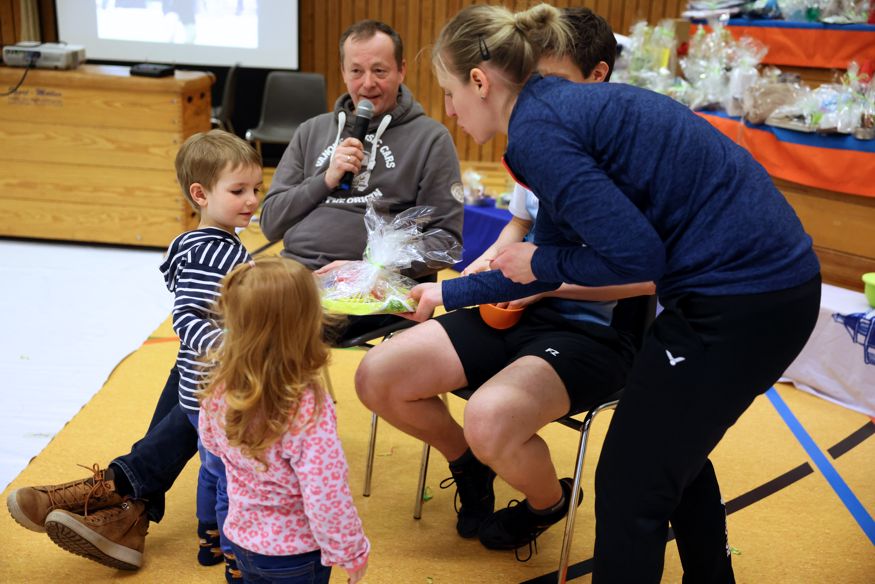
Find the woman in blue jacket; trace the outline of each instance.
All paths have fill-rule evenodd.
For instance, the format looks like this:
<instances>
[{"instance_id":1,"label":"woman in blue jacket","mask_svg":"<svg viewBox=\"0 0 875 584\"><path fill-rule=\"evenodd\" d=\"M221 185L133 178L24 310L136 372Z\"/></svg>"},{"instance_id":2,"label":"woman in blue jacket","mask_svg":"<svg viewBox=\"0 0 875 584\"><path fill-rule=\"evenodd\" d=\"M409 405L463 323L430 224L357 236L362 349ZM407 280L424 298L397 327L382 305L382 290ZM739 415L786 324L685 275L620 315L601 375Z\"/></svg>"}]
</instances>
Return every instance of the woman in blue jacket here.
<instances>
[{"instance_id":1,"label":"woman in blue jacket","mask_svg":"<svg viewBox=\"0 0 875 584\"><path fill-rule=\"evenodd\" d=\"M669 522L675 531L687 582L733 582L718 482L708 455L754 399L772 385L801 350L816 323L820 294L819 264L800 222L762 167L746 152L684 106L653 92L621 84L577 84L533 74L540 56L565 51L571 37L556 8L543 4L516 15L499 6L466 7L445 26L434 48L433 61L448 112L480 144L503 132L509 139L504 161L517 180L532 190L540 200L534 243L507 245L491 264L493 271L417 287L413 294L421 304L413 318L424 321L438 304L450 308L514 299L557 287L562 282L597 286L654 280L663 310L650 329L634 365L605 441L596 475L595 582L659 582Z\"/></svg>"}]
</instances>

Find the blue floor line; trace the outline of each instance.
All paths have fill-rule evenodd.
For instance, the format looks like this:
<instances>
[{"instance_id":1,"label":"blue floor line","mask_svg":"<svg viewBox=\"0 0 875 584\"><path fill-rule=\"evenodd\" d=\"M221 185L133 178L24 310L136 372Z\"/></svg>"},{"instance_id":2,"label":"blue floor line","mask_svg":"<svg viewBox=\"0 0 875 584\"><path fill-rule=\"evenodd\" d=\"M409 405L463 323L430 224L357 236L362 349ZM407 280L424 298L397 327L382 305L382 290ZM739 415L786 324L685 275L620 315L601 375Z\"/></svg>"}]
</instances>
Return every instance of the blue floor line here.
<instances>
[{"instance_id":1,"label":"blue floor line","mask_svg":"<svg viewBox=\"0 0 875 584\"><path fill-rule=\"evenodd\" d=\"M791 431L841 500L874 546L875 544L875 521L867 511L801 424L775 389L773 386L766 394L770 401Z\"/></svg>"}]
</instances>

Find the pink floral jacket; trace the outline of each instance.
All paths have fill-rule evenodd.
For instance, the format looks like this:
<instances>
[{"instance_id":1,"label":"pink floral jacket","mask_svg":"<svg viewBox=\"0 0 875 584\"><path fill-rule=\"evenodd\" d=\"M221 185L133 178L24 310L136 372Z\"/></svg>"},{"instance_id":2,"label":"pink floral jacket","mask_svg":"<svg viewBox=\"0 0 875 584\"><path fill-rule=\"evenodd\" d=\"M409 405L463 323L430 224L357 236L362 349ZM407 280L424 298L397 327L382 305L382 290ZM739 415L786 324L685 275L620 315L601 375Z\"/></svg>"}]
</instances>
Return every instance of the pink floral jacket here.
<instances>
[{"instance_id":1,"label":"pink floral jacket","mask_svg":"<svg viewBox=\"0 0 875 584\"><path fill-rule=\"evenodd\" d=\"M353 572L366 562L370 548L351 495L348 480L348 467L337 432L335 408L330 398L322 399L317 412L315 396L312 390L305 392L286 434L266 451L267 470L255 460L244 455L238 447L231 447L223 428L226 408L224 394L219 390L203 404L199 418L200 437L205 447L222 459L226 467L229 510L224 529L226 536L237 545L253 552L272 556L295 555L321 549L323 565L339 565Z\"/></svg>"}]
</instances>

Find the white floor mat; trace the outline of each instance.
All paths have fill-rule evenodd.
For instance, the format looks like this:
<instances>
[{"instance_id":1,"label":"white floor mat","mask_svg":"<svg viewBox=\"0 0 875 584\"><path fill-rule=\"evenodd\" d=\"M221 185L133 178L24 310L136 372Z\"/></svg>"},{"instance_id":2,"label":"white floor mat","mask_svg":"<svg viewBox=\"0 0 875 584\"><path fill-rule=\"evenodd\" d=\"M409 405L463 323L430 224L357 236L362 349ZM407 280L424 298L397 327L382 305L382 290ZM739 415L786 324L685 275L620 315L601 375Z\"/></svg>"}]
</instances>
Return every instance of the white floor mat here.
<instances>
[{"instance_id":1,"label":"white floor mat","mask_svg":"<svg viewBox=\"0 0 875 584\"><path fill-rule=\"evenodd\" d=\"M3 406L0 410L0 487L4 488L102 386L113 369L124 357L139 347L148 336L168 315L172 306L172 295L165 289L159 269L163 251L67 244L0 240L0 279L2 286L3 322L0 328L0 388Z\"/></svg>"}]
</instances>

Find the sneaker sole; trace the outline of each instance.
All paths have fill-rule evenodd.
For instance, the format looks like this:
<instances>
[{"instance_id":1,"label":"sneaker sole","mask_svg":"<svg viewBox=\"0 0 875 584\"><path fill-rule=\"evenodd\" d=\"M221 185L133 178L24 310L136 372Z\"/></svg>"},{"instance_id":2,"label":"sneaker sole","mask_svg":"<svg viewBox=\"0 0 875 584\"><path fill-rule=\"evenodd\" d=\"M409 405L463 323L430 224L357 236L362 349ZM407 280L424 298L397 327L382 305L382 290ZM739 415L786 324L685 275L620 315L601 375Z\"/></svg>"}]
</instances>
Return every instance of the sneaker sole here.
<instances>
[{"instance_id":1,"label":"sneaker sole","mask_svg":"<svg viewBox=\"0 0 875 584\"><path fill-rule=\"evenodd\" d=\"M44 526L33 522L22 510L18 503L17 498L18 488L9 494L7 498L7 508L11 516L18 524L27 529L35 532L42 533L46 531Z\"/></svg>"},{"instance_id":2,"label":"sneaker sole","mask_svg":"<svg viewBox=\"0 0 875 584\"><path fill-rule=\"evenodd\" d=\"M46 520L45 530L51 540L60 547L67 551L94 561L109 567L124 570L138 570L142 565L143 554L111 541L83 525L74 518L64 513L51 512Z\"/></svg>"}]
</instances>

